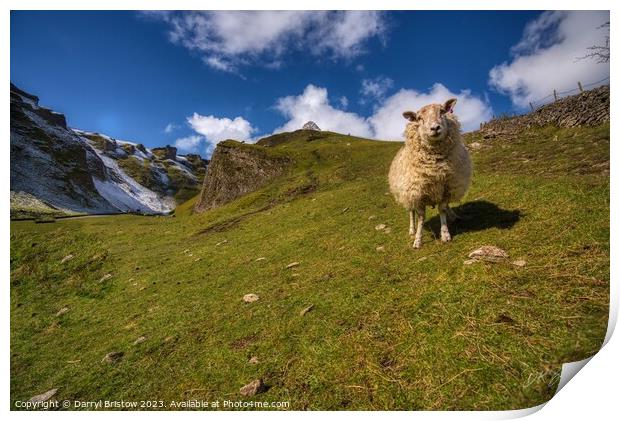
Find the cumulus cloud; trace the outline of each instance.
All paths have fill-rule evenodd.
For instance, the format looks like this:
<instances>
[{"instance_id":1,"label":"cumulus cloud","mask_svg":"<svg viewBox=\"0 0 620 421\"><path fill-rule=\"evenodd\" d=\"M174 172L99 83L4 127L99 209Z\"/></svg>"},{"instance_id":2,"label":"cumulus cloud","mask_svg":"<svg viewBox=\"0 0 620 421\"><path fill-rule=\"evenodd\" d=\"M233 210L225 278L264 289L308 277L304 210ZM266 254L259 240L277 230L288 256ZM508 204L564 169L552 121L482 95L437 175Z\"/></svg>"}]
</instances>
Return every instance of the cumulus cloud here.
<instances>
[{"instance_id":1,"label":"cumulus cloud","mask_svg":"<svg viewBox=\"0 0 620 421\"><path fill-rule=\"evenodd\" d=\"M190 135L190 136L179 138L175 141L174 146L177 147L180 152L185 153L200 153L203 146L206 141L203 136L194 135Z\"/></svg>"},{"instance_id":2,"label":"cumulus cloud","mask_svg":"<svg viewBox=\"0 0 620 421\"><path fill-rule=\"evenodd\" d=\"M362 86L360 92L362 96L367 98L382 101L385 97L386 93L392 88L393 84L393 80L387 77L381 76L372 79L366 79L362 80Z\"/></svg>"},{"instance_id":3,"label":"cumulus cloud","mask_svg":"<svg viewBox=\"0 0 620 421\"><path fill-rule=\"evenodd\" d=\"M278 99L276 105L276 109L289 120L282 126L277 128L274 133L289 131L293 131L299 129L308 121L314 121L323 130L327 130L342 133L350 133L359 136L368 137L372 137L372 131L368 122L362 117L354 113L341 110L331 106L329 102L327 89L310 84L304 89L303 93L297 96L289 96Z\"/></svg>"},{"instance_id":4,"label":"cumulus cloud","mask_svg":"<svg viewBox=\"0 0 620 421\"><path fill-rule=\"evenodd\" d=\"M182 153L199 153L205 156L209 156L217 144L221 141L229 139L252 142L256 140L252 136L257 130L250 122L241 117L237 117L233 119L224 117L220 118L212 115L206 116L195 113L187 118L187 122L196 134L180 138L175 141L175 145Z\"/></svg>"},{"instance_id":5,"label":"cumulus cloud","mask_svg":"<svg viewBox=\"0 0 620 421\"><path fill-rule=\"evenodd\" d=\"M408 89L402 89L382 102L370 117L364 117L352 112L347 112L336 108L330 105L327 88L308 85L300 95L281 98L276 102L276 109L288 120L285 124L277 128L274 132L292 131L300 128L309 120L316 122L321 129L359 136L385 140L402 140L405 122L402 116L403 111L410 110L416 110L430 103L442 103L455 96L458 100L455 110L465 131L477 129L480 123L491 118L492 110L488 103L473 95L468 89L458 93L452 92L442 84L436 83L427 93Z\"/></svg>"},{"instance_id":6,"label":"cumulus cloud","mask_svg":"<svg viewBox=\"0 0 620 421\"><path fill-rule=\"evenodd\" d=\"M168 26L168 33L171 41L198 53L206 64L218 70L236 72L242 66L253 64L260 64L270 67L277 67L281 65L281 57L289 50L303 51L318 56L326 56L336 59L350 59L364 52L364 43L375 36L382 39L386 30L385 18L383 12L373 11L184 11L180 12L145 12L144 16L165 22Z\"/></svg>"},{"instance_id":7,"label":"cumulus cloud","mask_svg":"<svg viewBox=\"0 0 620 421\"><path fill-rule=\"evenodd\" d=\"M205 137L209 142L216 143L228 139L243 140L247 140L251 139L251 134L258 130L252 126L250 122L241 117L237 117L231 120L230 118L219 118L212 115L206 116L195 113L192 116L187 118L187 122L195 132Z\"/></svg>"},{"instance_id":8,"label":"cumulus cloud","mask_svg":"<svg viewBox=\"0 0 620 421\"><path fill-rule=\"evenodd\" d=\"M587 47L604 44L607 31L599 27L610 19L608 11L554 11L545 12L526 26L521 40L511 49L513 57L509 62L503 63L492 68L489 75L489 84L502 93L510 96L513 103L520 107L527 107L529 102L534 102L550 95L555 88L559 93L576 88L578 80L585 84L598 81L610 76L609 63L597 63L596 60L586 59L578 60L587 53Z\"/></svg>"},{"instance_id":9,"label":"cumulus cloud","mask_svg":"<svg viewBox=\"0 0 620 421\"><path fill-rule=\"evenodd\" d=\"M479 128L479 123L488 120L492 117L492 109L488 103L475 96L468 90L463 90L458 93L451 91L440 83L435 83L428 92L421 92L410 89L402 89L385 100L372 116L368 119L373 129L375 137L381 139L401 139L404 128L404 119L401 114L406 110L416 111L423 106L432 103L443 103L450 98L458 98L455 110L464 131L471 131Z\"/></svg>"},{"instance_id":10,"label":"cumulus cloud","mask_svg":"<svg viewBox=\"0 0 620 421\"><path fill-rule=\"evenodd\" d=\"M342 108L345 109L346 109L349 103L349 101L347 97L346 96L342 96L339 98L339 102Z\"/></svg>"}]
</instances>

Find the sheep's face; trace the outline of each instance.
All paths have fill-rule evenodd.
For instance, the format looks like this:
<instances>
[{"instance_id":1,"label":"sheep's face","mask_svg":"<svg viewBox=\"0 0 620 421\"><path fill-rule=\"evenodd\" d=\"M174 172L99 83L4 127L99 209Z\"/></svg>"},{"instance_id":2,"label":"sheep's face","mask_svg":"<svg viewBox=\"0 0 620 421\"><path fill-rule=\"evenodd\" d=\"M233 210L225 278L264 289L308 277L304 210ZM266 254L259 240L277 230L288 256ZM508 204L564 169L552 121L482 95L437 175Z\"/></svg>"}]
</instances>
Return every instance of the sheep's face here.
<instances>
[{"instance_id":1,"label":"sheep's face","mask_svg":"<svg viewBox=\"0 0 620 421\"><path fill-rule=\"evenodd\" d=\"M402 115L412 123L419 136L422 141L430 143L436 143L445 139L449 129L449 119L448 114L452 112L457 100L454 98L447 100L444 104L430 104L423 107L417 112L407 111Z\"/></svg>"}]
</instances>

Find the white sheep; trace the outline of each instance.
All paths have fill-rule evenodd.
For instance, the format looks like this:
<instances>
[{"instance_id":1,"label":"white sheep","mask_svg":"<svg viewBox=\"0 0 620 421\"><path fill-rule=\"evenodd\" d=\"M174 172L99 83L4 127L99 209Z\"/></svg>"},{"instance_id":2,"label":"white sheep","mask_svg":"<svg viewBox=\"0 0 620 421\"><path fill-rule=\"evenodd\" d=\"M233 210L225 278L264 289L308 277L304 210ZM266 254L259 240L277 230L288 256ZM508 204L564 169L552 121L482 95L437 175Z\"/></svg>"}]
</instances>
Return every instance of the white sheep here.
<instances>
[{"instance_id":1,"label":"white sheep","mask_svg":"<svg viewBox=\"0 0 620 421\"><path fill-rule=\"evenodd\" d=\"M470 184L472 172L472 166L469 154L461 139L459 122L452 112L457 99L453 98L442 104L432 104L424 106L416 113L409 111L403 113L404 117L409 120L405 132L405 144L399 151L392 162L388 176L390 189L396 200L408 210L410 215L410 235L415 237L413 247L420 248L426 207L438 205L441 224L441 241L446 242L452 240L447 225L447 218L453 219L457 217L449 207L449 203L460 200L465 194ZM416 214L418 219L416 225L415 218Z\"/></svg>"}]
</instances>

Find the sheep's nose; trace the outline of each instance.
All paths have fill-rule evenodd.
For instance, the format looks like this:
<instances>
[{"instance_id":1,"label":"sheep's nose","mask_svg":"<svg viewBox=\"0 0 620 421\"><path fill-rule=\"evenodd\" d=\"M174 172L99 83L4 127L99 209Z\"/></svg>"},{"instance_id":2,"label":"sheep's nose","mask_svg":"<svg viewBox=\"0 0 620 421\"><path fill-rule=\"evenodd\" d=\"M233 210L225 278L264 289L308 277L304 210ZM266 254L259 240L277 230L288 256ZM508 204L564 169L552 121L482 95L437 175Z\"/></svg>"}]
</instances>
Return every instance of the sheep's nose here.
<instances>
[{"instance_id":1,"label":"sheep's nose","mask_svg":"<svg viewBox=\"0 0 620 421\"><path fill-rule=\"evenodd\" d=\"M440 125L435 125L431 127L430 130L436 133L440 131L441 127Z\"/></svg>"}]
</instances>

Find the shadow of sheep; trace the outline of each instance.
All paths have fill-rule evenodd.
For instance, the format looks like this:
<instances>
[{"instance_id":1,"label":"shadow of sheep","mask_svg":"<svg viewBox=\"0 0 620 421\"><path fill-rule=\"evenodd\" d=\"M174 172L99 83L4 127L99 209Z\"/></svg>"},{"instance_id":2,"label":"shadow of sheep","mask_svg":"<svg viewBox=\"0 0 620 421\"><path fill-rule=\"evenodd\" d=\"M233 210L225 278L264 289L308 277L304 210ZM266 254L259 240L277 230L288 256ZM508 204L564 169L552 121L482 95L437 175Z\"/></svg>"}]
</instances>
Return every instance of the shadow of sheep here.
<instances>
[{"instance_id":1,"label":"shadow of sheep","mask_svg":"<svg viewBox=\"0 0 620 421\"><path fill-rule=\"evenodd\" d=\"M461 218L448 224L453 237L462 233L480 231L492 228L506 229L510 229L519 221L523 214L520 210L508 210L502 209L493 203L483 200L479 201L474 201L465 203L453 208L454 212ZM427 221L426 226L431 229L437 239L440 235L440 223L439 214Z\"/></svg>"}]
</instances>

